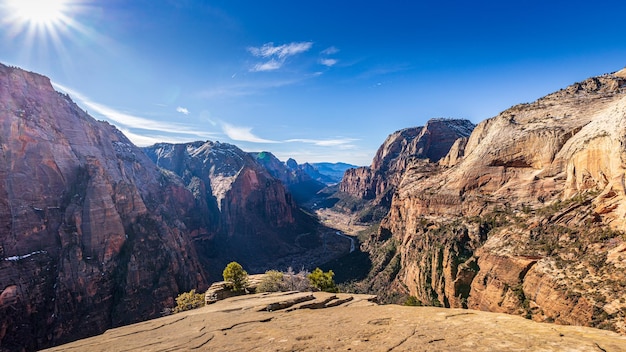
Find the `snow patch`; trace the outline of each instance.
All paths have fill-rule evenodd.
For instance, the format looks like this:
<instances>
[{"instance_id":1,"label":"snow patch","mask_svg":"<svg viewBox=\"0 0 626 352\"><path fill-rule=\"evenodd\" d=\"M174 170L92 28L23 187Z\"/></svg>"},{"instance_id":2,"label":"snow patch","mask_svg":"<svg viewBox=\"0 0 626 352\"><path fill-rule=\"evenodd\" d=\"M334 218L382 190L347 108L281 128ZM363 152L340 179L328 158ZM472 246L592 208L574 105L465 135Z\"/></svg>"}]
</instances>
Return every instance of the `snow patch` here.
<instances>
[{"instance_id":1,"label":"snow patch","mask_svg":"<svg viewBox=\"0 0 626 352\"><path fill-rule=\"evenodd\" d=\"M13 256L5 258L3 259L6 261L17 261L22 260L37 254L43 254L47 253L46 251L42 250L38 251L36 251L28 254L22 255Z\"/></svg>"}]
</instances>

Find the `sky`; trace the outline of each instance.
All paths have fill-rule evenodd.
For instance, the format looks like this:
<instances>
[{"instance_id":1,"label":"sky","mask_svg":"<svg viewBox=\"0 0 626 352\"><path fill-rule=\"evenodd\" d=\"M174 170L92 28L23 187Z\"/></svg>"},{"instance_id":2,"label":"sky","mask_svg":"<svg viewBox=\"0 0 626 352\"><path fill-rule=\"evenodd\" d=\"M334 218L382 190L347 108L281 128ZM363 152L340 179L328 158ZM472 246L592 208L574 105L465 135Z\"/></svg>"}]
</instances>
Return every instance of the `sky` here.
<instances>
[{"instance_id":1,"label":"sky","mask_svg":"<svg viewBox=\"0 0 626 352\"><path fill-rule=\"evenodd\" d=\"M246 151L270 151L283 161L291 157L300 162L344 162L368 166L378 148L391 132L404 128L424 125L430 118L465 118L477 123L519 103L529 102L591 76L617 71L626 66L626 29L622 16L626 11L625 1L531 0L521 1L425 1L411 0L362 1L225 0L0 0L0 62L49 76L57 90L69 93L73 100L95 118L113 123L139 147L161 142L181 143L206 139L234 144Z\"/></svg>"}]
</instances>

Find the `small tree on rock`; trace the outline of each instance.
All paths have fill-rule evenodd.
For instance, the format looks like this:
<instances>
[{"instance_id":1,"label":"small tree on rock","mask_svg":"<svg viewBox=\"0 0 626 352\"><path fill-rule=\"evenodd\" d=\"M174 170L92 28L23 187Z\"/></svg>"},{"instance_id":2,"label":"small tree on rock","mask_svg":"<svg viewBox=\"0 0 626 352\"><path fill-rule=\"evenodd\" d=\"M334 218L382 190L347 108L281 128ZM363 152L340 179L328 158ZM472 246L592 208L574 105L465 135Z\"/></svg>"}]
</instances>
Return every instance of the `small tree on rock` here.
<instances>
[{"instance_id":1,"label":"small tree on rock","mask_svg":"<svg viewBox=\"0 0 626 352\"><path fill-rule=\"evenodd\" d=\"M242 291L247 287L248 283L248 275L246 271L242 267L239 263L233 261L227 265L223 272L224 281L229 282L232 286L232 291Z\"/></svg>"},{"instance_id":2,"label":"small tree on rock","mask_svg":"<svg viewBox=\"0 0 626 352\"><path fill-rule=\"evenodd\" d=\"M331 292L337 292L338 290L333 279L334 273L331 269L327 272L323 272L320 268L316 268L312 273L308 275L308 278L312 286L313 286L322 291Z\"/></svg>"},{"instance_id":3,"label":"small tree on rock","mask_svg":"<svg viewBox=\"0 0 626 352\"><path fill-rule=\"evenodd\" d=\"M204 294L200 293L196 293L195 288L190 291L179 294L176 298L177 305L173 310L174 313L177 313L201 307L205 305L205 299Z\"/></svg>"}]
</instances>

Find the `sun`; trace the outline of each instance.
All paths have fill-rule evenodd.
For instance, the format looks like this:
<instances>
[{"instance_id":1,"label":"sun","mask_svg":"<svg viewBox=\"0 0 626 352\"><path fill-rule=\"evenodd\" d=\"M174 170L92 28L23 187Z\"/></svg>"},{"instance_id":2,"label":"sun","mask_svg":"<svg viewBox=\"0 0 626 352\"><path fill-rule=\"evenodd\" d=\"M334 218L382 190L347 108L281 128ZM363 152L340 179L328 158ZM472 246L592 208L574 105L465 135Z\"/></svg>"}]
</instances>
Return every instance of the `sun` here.
<instances>
[{"instance_id":1,"label":"sun","mask_svg":"<svg viewBox=\"0 0 626 352\"><path fill-rule=\"evenodd\" d=\"M12 12L12 17L16 21L35 26L51 27L63 21L63 20L66 15L68 0L7 0L8 9Z\"/></svg>"}]
</instances>

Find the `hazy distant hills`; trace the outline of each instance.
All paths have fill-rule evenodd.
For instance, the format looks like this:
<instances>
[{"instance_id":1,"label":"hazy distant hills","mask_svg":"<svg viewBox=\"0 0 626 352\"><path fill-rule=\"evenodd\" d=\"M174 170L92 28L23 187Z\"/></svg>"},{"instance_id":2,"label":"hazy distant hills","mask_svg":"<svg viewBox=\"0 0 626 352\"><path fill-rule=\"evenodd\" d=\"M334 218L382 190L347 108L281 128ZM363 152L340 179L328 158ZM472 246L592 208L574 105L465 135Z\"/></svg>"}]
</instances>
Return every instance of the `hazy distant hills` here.
<instances>
[{"instance_id":1,"label":"hazy distant hills","mask_svg":"<svg viewBox=\"0 0 626 352\"><path fill-rule=\"evenodd\" d=\"M320 162L321 163L310 163L309 165L313 166L312 169L306 166L308 164L306 163L302 165L305 171L313 178L328 185L339 183L342 179L346 170L353 168L357 168L358 166L350 164L340 162L336 163Z\"/></svg>"}]
</instances>

